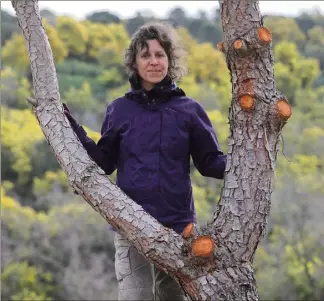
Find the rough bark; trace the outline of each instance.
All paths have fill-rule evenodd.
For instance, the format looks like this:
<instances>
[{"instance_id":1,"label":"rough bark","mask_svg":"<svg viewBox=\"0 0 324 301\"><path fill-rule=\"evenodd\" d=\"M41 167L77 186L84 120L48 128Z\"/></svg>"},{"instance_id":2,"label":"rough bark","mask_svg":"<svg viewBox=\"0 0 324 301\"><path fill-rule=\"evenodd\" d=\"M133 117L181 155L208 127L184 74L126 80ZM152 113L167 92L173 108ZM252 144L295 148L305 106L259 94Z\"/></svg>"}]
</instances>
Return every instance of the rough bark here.
<instances>
[{"instance_id":1,"label":"rough bark","mask_svg":"<svg viewBox=\"0 0 324 301\"><path fill-rule=\"evenodd\" d=\"M37 0L12 0L26 44L30 60L36 101L31 101L35 115L48 142L62 168L66 173L72 187L108 222L115 227L150 261L171 275L180 282L192 300L259 300L252 266L253 256L266 228L266 219L269 213L275 164L281 130L291 113L281 114L277 106L278 100L285 100L284 96L276 89L273 71L273 59L271 46L267 37L261 38L257 28L263 26L258 3L252 0L228 0L220 2L223 28L225 40L218 48L225 53L228 67L232 77L232 89L233 95L230 112L230 131L228 159L220 203L208 227L204 230L192 229L182 237L173 231L162 226L116 186L90 158L71 128L63 113L55 67L51 48L40 17ZM203 235L207 236L215 242L210 256L199 256L201 249L196 253L192 253L192 245Z\"/></svg>"}]
</instances>

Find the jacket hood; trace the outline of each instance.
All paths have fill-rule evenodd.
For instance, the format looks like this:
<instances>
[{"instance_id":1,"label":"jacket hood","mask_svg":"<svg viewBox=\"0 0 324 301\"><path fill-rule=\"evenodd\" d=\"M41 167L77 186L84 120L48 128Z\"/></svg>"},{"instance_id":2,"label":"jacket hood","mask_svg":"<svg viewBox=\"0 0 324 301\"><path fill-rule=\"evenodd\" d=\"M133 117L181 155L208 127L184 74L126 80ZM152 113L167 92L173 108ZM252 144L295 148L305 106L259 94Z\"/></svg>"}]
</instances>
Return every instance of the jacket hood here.
<instances>
[{"instance_id":1,"label":"jacket hood","mask_svg":"<svg viewBox=\"0 0 324 301\"><path fill-rule=\"evenodd\" d=\"M160 82L155 85L150 91L146 91L141 85L140 77L137 74L132 77L129 80L131 87L129 91L125 95L140 103L146 104L144 103L150 104L153 100L156 104L169 101L172 96L185 96L185 92L177 86L175 82L174 82L167 76Z\"/></svg>"}]
</instances>

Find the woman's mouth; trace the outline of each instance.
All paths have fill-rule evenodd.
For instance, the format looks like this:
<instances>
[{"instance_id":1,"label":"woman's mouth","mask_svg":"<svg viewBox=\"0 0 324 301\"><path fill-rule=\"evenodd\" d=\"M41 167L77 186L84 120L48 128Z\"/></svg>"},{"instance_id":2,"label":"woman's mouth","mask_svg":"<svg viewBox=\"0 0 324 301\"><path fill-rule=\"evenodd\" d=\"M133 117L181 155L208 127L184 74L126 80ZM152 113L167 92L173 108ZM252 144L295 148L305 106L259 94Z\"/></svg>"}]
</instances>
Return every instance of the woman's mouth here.
<instances>
[{"instance_id":1,"label":"woman's mouth","mask_svg":"<svg viewBox=\"0 0 324 301\"><path fill-rule=\"evenodd\" d=\"M158 75L162 72L157 70L152 71L154 70L150 71L149 70L149 74L154 75Z\"/></svg>"}]
</instances>

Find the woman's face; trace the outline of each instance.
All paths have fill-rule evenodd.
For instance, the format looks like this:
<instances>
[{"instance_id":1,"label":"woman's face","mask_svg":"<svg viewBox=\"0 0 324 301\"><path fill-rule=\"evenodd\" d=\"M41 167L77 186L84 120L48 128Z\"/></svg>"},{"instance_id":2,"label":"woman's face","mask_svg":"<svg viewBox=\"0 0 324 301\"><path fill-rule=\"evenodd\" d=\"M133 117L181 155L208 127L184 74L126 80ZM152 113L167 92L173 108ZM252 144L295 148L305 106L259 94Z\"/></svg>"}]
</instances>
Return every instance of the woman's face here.
<instances>
[{"instance_id":1,"label":"woman's face","mask_svg":"<svg viewBox=\"0 0 324 301\"><path fill-rule=\"evenodd\" d=\"M167 74L168 68L168 58L166 53L161 45L158 40L147 40L148 48L144 48L139 51L136 56L136 67L139 74L142 79L142 85L144 89L148 90L153 89L154 85L162 81Z\"/></svg>"}]
</instances>

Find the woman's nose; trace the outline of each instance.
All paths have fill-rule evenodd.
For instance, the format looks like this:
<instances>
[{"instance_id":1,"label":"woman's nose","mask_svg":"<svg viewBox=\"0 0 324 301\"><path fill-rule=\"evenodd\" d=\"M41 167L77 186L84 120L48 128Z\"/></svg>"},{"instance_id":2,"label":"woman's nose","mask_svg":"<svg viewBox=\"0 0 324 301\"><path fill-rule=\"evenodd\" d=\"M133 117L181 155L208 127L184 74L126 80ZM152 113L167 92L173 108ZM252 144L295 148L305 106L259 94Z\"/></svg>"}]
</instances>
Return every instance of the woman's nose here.
<instances>
[{"instance_id":1,"label":"woman's nose","mask_svg":"<svg viewBox=\"0 0 324 301\"><path fill-rule=\"evenodd\" d=\"M154 65L158 64L158 62L156 58L156 57L153 56L150 61L150 64Z\"/></svg>"}]
</instances>

